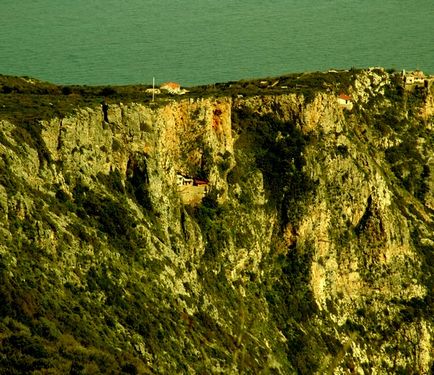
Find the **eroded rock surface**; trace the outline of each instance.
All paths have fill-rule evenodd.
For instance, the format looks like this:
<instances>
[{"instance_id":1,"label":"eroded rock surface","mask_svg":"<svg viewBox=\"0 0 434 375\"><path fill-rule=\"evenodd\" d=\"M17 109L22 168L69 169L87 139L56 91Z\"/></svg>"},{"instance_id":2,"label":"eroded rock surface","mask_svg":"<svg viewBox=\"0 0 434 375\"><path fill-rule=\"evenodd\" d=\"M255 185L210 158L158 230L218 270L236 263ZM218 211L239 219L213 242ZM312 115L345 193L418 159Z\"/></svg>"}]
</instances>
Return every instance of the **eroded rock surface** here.
<instances>
[{"instance_id":1,"label":"eroded rock surface","mask_svg":"<svg viewBox=\"0 0 434 375\"><path fill-rule=\"evenodd\" d=\"M324 89L308 100L302 93L233 97L183 98L158 106L137 103L108 105L105 116L100 107L78 109L74 115L40 122L40 143L30 141L21 126L2 119L0 145L0 348L0 368L39 373L188 373L365 374L412 373L429 374L433 364L433 323L434 173L433 97L430 91L418 96L401 90L392 76L383 71L359 73L349 91L355 103L351 112L338 107L336 93ZM177 174L207 180L205 197L187 205L178 192Z\"/></svg>"}]
</instances>

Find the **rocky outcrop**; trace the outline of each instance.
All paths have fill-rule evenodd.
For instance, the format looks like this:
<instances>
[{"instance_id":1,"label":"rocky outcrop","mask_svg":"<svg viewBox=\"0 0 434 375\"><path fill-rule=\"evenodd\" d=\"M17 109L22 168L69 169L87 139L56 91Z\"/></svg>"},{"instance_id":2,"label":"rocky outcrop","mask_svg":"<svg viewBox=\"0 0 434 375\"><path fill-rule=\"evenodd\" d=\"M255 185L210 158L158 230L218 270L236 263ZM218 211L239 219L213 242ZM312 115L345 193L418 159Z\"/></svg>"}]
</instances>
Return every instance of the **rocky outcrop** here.
<instances>
[{"instance_id":1,"label":"rocky outcrop","mask_svg":"<svg viewBox=\"0 0 434 375\"><path fill-rule=\"evenodd\" d=\"M104 108L80 108L74 115L44 121L38 125L39 144L17 124L1 120L0 159L0 255L1 299L8 302L1 308L0 365L24 371L159 373L380 373L430 373L433 364L432 253L434 249L433 176L432 96L427 94L422 103L404 96L412 93L389 94L399 89L385 71L358 73L350 90L355 106L352 111L342 111L333 92L321 90L310 100L300 93L243 97L182 98L162 104L111 104ZM208 190L202 201L187 205L177 189L177 174L208 180ZM412 160L412 175L403 160Z\"/></svg>"}]
</instances>

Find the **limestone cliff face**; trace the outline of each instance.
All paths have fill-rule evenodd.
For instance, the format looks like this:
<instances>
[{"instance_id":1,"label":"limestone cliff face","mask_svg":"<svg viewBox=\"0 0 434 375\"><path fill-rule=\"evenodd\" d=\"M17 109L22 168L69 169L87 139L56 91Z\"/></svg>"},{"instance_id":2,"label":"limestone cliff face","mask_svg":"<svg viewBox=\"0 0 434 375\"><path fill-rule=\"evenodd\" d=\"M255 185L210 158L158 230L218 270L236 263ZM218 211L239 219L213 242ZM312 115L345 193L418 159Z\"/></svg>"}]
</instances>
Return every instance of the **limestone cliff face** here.
<instances>
[{"instance_id":1,"label":"limestone cliff face","mask_svg":"<svg viewBox=\"0 0 434 375\"><path fill-rule=\"evenodd\" d=\"M0 231L1 296L7 303L0 309L2 354L0 363L27 371L50 369L86 373L122 372L129 373L359 373L430 373L433 361L432 256L434 248L433 129L432 96L428 93L421 102L411 102L411 93L396 93L392 77L383 72L361 72L350 90L356 107L350 112L339 107L335 93L320 91L309 101L301 94L289 94L176 100L159 105L125 104L110 105L105 115L100 108L81 108L73 115L41 122L39 145L25 137L18 124L1 121ZM208 180L208 193L200 204L183 205L176 183L178 174Z\"/></svg>"}]
</instances>

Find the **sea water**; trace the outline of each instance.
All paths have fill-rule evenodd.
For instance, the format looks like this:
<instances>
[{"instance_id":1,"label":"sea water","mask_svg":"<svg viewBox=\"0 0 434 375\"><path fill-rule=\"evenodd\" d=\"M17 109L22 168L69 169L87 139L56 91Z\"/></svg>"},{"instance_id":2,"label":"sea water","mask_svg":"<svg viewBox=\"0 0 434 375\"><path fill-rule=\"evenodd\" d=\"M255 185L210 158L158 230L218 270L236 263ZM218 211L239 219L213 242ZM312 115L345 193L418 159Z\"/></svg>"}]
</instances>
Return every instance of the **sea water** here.
<instances>
[{"instance_id":1,"label":"sea water","mask_svg":"<svg viewBox=\"0 0 434 375\"><path fill-rule=\"evenodd\" d=\"M293 72L375 66L399 69L420 69L434 74L434 0L267 0L124 0L0 0L0 73L30 76L62 84L115 84L148 83L155 77L157 82L177 81L184 85L202 84L247 78L271 76Z\"/></svg>"}]
</instances>

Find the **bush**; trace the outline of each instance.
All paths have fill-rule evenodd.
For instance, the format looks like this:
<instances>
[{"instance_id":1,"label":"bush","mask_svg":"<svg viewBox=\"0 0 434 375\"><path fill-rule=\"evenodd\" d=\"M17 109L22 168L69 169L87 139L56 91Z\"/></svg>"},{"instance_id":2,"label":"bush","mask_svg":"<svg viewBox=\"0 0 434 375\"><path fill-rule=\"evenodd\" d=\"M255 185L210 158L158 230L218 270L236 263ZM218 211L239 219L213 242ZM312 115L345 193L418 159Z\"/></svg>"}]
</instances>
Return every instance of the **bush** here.
<instances>
[{"instance_id":1,"label":"bush","mask_svg":"<svg viewBox=\"0 0 434 375\"><path fill-rule=\"evenodd\" d=\"M70 95L72 93L72 89L68 86L63 86L61 90L63 95Z\"/></svg>"},{"instance_id":2,"label":"bush","mask_svg":"<svg viewBox=\"0 0 434 375\"><path fill-rule=\"evenodd\" d=\"M107 97L115 95L117 93L115 89L112 87L105 87L101 89L100 94L102 96Z\"/></svg>"},{"instance_id":3,"label":"bush","mask_svg":"<svg viewBox=\"0 0 434 375\"><path fill-rule=\"evenodd\" d=\"M136 226L134 217L129 212L124 200L119 197L119 200L114 199L95 192L79 184L74 189L74 198L77 209L76 210L77 215L87 223L108 235L111 239L111 245L126 252L131 255L135 248L134 244L136 240L135 228Z\"/></svg>"},{"instance_id":4,"label":"bush","mask_svg":"<svg viewBox=\"0 0 434 375\"><path fill-rule=\"evenodd\" d=\"M151 197L148 190L149 180L147 164L146 155L142 154L136 154L128 161L126 174L127 174L126 182L127 190L146 211L153 212L153 207Z\"/></svg>"},{"instance_id":5,"label":"bush","mask_svg":"<svg viewBox=\"0 0 434 375\"><path fill-rule=\"evenodd\" d=\"M229 212L226 208L226 206L219 206L216 199L211 192L202 199L202 204L195 209L194 215L201 228L206 241L204 258L207 260L215 260L220 252L220 249L224 248L231 232L230 227L227 222L228 218L227 216Z\"/></svg>"}]
</instances>

